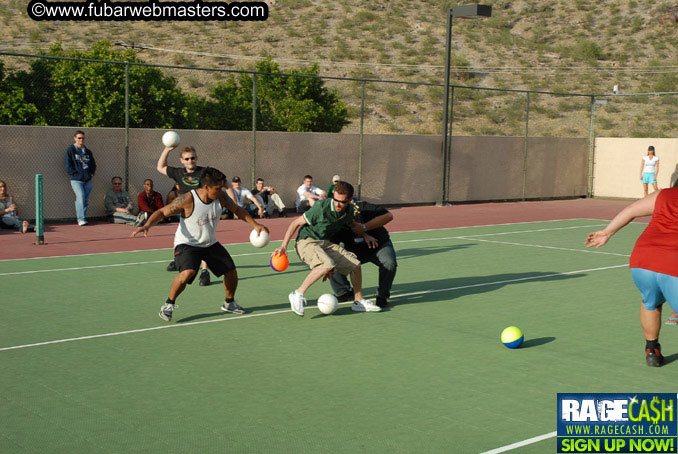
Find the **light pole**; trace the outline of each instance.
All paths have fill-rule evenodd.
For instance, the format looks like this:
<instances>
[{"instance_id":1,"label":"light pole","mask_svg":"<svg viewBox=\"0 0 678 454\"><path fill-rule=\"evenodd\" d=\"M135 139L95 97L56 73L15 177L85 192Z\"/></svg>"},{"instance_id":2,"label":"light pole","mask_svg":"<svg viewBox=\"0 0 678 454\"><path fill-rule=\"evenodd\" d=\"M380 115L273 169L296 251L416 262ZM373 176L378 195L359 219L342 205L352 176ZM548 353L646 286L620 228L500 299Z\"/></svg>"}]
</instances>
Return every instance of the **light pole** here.
<instances>
[{"instance_id":1,"label":"light pole","mask_svg":"<svg viewBox=\"0 0 678 454\"><path fill-rule=\"evenodd\" d=\"M450 86L451 35L452 23L453 18L469 18L481 16L487 17L491 16L492 7L487 5L471 4L473 5L462 5L449 8L447 14L446 58L445 63L444 90L443 133L442 147L443 163L443 175L441 196L438 205L444 205L449 198L449 178L451 147L451 134L449 134Z\"/></svg>"}]
</instances>

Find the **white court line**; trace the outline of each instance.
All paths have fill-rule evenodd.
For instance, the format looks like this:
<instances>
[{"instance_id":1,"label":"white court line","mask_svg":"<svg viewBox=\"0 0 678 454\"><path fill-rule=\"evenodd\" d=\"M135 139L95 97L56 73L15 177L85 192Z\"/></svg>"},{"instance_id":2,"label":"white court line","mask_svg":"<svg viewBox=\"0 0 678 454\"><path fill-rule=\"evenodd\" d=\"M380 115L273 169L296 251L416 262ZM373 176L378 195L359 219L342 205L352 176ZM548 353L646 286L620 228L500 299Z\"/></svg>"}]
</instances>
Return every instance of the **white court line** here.
<instances>
[{"instance_id":1,"label":"white court line","mask_svg":"<svg viewBox=\"0 0 678 454\"><path fill-rule=\"evenodd\" d=\"M225 318L203 321L191 322L125 331L101 334L72 338L55 340L0 348L1 351L13 350L46 345L114 336L152 331L163 329L183 327L203 324L229 321L291 312L291 309L283 310ZM539 276L535 276L463 286L409 293L397 295L392 295L392 299L410 296L427 294L464 289L474 287L479 287L496 285L529 280L535 280L557 276L569 275L573 274L610 269L629 266L627 264L590 269L572 271ZM341 303L344 304L352 304L350 303Z\"/></svg>"},{"instance_id":2,"label":"white court line","mask_svg":"<svg viewBox=\"0 0 678 454\"><path fill-rule=\"evenodd\" d=\"M0 276L6 276L28 274L63 271L73 271L89 269L93 269L137 265L141 265L159 263L166 263L168 259L161 260L140 262L133 262L118 264L113 264L90 266L53 269L37 270L17 272L0 273ZM233 257L260 255L269 255L273 252L256 252L258 253L235 254L231 256Z\"/></svg>"},{"instance_id":3,"label":"white court line","mask_svg":"<svg viewBox=\"0 0 678 454\"><path fill-rule=\"evenodd\" d=\"M471 226L449 227L433 229L425 229L390 232L392 234L425 232L447 230L466 229L470 228L489 227L539 223L546 222L556 222L569 221L586 220L607 221L605 220L600 220L584 218L570 218L568 219L556 219L540 221L530 221L511 223L477 225ZM9 261L34 260L53 258L75 257L112 254L131 253L155 251L168 250L172 250L172 248L157 248L155 249L146 249L126 251L101 252L97 253L76 254L52 256L36 257L9 259L0 259L0 262ZM236 245L249 244L249 242L243 242L239 243L226 243L226 245ZM281 240L270 240L272 242L283 241Z\"/></svg>"},{"instance_id":4,"label":"white court line","mask_svg":"<svg viewBox=\"0 0 678 454\"><path fill-rule=\"evenodd\" d=\"M558 228L546 229L527 230L511 232L503 232L497 233L447 237L429 238L407 240L393 241L394 244L418 242L436 241L456 239L477 241L494 243L535 247L581 252L628 257L628 255L611 253L600 251L571 249L516 243L502 242L498 241L484 240L475 237L482 236L504 235L516 233L528 233L583 228L594 227L599 225L584 225L582 226L575 226ZM64 271L72 271L113 267L162 263L166 262L166 260L161 260L138 262L79 267L74 267L55 269L49 269L15 272L0 273L0 277L17 275ZM270 252L258 252L254 253L235 254L231 257L239 257L246 256L270 254ZM240 244L249 244L247 243L237 243Z\"/></svg>"},{"instance_id":5,"label":"white court line","mask_svg":"<svg viewBox=\"0 0 678 454\"><path fill-rule=\"evenodd\" d=\"M555 437L556 437L557 433L556 431L538 436L518 442L481 453L482 454L497 454L508 451L535 443Z\"/></svg>"},{"instance_id":6,"label":"white court line","mask_svg":"<svg viewBox=\"0 0 678 454\"><path fill-rule=\"evenodd\" d=\"M630 257L630 255L626 254L613 253L595 250L585 249L580 249L564 248L548 246L541 245L537 245L521 243L505 242L493 240L489 240L476 238L472 237L457 237L460 239L465 239L482 242L501 244L529 247L542 248L548 249L569 251L587 253L610 255L624 257Z\"/></svg>"}]
</instances>

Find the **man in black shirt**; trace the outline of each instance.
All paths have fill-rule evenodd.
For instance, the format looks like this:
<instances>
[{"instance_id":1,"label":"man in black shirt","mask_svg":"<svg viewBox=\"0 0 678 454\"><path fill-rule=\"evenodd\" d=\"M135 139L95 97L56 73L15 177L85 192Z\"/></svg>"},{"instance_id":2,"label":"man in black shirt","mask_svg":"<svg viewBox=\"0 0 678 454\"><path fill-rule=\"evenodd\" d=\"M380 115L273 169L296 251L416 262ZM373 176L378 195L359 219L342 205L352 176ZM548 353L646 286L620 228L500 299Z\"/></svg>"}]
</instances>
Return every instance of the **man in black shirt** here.
<instances>
[{"instance_id":1,"label":"man in black shirt","mask_svg":"<svg viewBox=\"0 0 678 454\"><path fill-rule=\"evenodd\" d=\"M200 187L200 180L204 174L205 168L197 165L197 154L195 148L191 146L186 146L181 150L180 159L184 168L169 166L167 164L169 153L177 147L174 147L165 147L160 156L157 163L157 169L160 173L173 179L179 186L179 193L183 194ZM210 284L210 275L206 263L203 261L199 282L199 286L205 286ZM167 271L177 271L176 265L173 260L167 267ZM231 189L227 187L226 191L233 200L233 194Z\"/></svg>"},{"instance_id":2,"label":"man in black shirt","mask_svg":"<svg viewBox=\"0 0 678 454\"><path fill-rule=\"evenodd\" d=\"M387 306L391 288L396 274L397 265L396 254L388 232L383 226L393 219L393 215L384 207L366 202L360 201L354 203L355 215L355 221L351 230L345 229L332 238L332 242L344 244L345 249L356 254L361 263L373 263L379 267L379 283L376 304L382 308ZM334 292L340 302L353 301L353 291L346 277L336 272L330 281ZM364 231L373 239L367 242L360 236Z\"/></svg>"}]
</instances>

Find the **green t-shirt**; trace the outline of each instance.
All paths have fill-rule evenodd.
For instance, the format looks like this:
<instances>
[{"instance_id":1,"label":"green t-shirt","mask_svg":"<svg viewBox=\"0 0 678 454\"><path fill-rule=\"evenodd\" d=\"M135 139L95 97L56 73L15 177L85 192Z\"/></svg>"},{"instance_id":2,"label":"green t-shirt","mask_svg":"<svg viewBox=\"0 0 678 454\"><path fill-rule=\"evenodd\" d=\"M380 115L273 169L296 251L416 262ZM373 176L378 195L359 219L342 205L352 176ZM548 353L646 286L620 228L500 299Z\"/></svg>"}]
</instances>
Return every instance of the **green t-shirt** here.
<instances>
[{"instance_id":1,"label":"green t-shirt","mask_svg":"<svg viewBox=\"0 0 678 454\"><path fill-rule=\"evenodd\" d=\"M303 214L307 224L301 227L297 236L297 240L309 238L317 240L328 240L344 227L350 227L354 218L354 208L352 204L349 204L344 211L339 213L335 211L333 199L328 198L316 202L313 207Z\"/></svg>"}]
</instances>

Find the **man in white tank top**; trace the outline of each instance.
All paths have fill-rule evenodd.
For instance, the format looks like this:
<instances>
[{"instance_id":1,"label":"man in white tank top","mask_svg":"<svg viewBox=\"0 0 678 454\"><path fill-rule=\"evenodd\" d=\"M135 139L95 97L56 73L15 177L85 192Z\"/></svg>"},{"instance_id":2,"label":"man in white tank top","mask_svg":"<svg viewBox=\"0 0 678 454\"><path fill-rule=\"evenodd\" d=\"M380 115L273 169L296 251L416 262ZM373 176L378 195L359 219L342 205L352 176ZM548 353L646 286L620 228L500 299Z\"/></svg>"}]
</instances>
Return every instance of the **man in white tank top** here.
<instances>
[{"instance_id":1,"label":"man in white tank top","mask_svg":"<svg viewBox=\"0 0 678 454\"><path fill-rule=\"evenodd\" d=\"M235 300L235 293L238 282L236 267L229 253L216 239L216 229L223 206L236 214L238 218L250 224L257 232L268 231L266 227L256 222L243 208L239 207L222 190L226 183L226 176L217 169L208 167L200 180L200 187L177 197L172 203L154 212L143 227L139 227L132 233L133 237L142 232L146 237L149 229L166 217L180 214L180 222L175 235L174 244L175 261L179 272L175 277L170 288L169 297L161 309L159 316L166 321L171 321L176 300L188 284L192 283L200 266L201 261L205 261L213 273L217 276L224 275L225 301L221 307L223 311L242 315L245 311Z\"/></svg>"}]
</instances>

